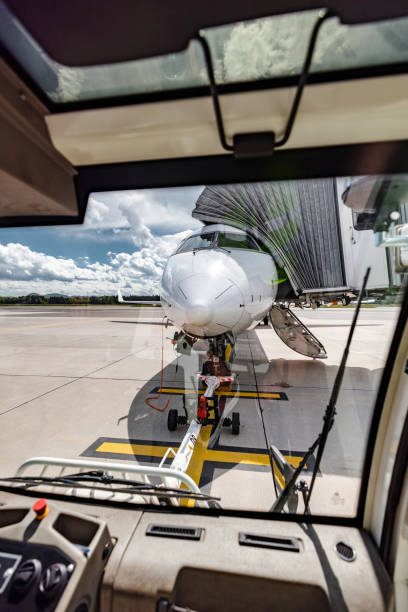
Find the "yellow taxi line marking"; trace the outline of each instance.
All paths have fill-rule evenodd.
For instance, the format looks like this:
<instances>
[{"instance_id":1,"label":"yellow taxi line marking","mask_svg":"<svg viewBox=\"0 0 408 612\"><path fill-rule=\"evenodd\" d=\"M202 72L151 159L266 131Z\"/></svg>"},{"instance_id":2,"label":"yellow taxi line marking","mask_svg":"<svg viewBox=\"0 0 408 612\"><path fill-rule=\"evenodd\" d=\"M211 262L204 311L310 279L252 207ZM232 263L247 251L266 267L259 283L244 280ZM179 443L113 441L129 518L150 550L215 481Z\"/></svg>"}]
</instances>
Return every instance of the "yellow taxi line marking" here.
<instances>
[{"instance_id":1,"label":"yellow taxi line marking","mask_svg":"<svg viewBox=\"0 0 408 612\"><path fill-rule=\"evenodd\" d=\"M268 466L270 465L269 456L265 453L248 453L244 452L207 449L211 431L211 425L202 428L201 432L196 444L194 453L189 466L198 459L197 468L187 472L194 479L200 462L209 461L238 464ZM121 454L147 456L162 458L167 450L168 446L158 446L126 443L110 442L104 442L95 450L98 452L105 452ZM299 456L285 456L286 459L295 469L303 458ZM175 453L179 447L172 447ZM201 476L202 466L201 464L200 474Z\"/></svg>"},{"instance_id":2,"label":"yellow taxi line marking","mask_svg":"<svg viewBox=\"0 0 408 612\"><path fill-rule=\"evenodd\" d=\"M162 458L167 450L168 447L160 446L143 445L137 444L104 442L95 450L98 452L105 452L121 454L132 454ZM173 447L174 452L177 452L178 448L177 447Z\"/></svg>"},{"instance_id":3,"label":"yellow taxi line marking","mask_svg":"<svg viewBox=\"0 0 408 612\"><path fill-rule=\"evenodd\" d=\"M69 325L73 325L83 323L85 320L86 322L99 320L89 318L79 321L74 321L54 323L45 324L31 325L16 327L0 328L0 332L21 331L33 329L64 326Z\"/></svg>"},{"instance_id":4,"label":"yellow taxi line marking","mask_svg":"<svg viewBox=\"0 0 408 612\"><path fill-rule=\"evenodd\" d=\"M238 390L236 391L215 391L214 395L233 397L237 396L242 397L254 398L275 399L279 399L282 395L281 393L255 392L242 392ZM200 395L204 394L204 390L198 390L198 392L191 389L158 388L158 393L181 394L194 394L198 393Z\"/></svg>"},{"instance_id":5,"label":"yellow taxi line marking","mask_svg":"<svg viewBox=\"0 0 408 612\"><path fill-rule=\"evenodd\" d=\"M267 454L263 454L247 453L235 451L225 451L209 450L207 453L207 460L219 462L232 463L238 464L243 463L249 465L257 465L270 466L269 456Z\"/></svg>"},{"instance_id":6,"label":"yellow taxi line marking","mask_svg":"<svg viewBox=\"0 0 408 612\"><path fill-rule=\"evenodd\" d=\"M204 464L207 461L247 465L270 466L270 460L268 455L263 453L254 453L208 449L208 445L212 429L212 425L207 425L202 428L186 473L199 485ZM95 450L98 452L106 452L122 454L130 454L162 458L167 450L168 446L156 446L152 445L112 442L104 442ZM285 488L285 479L281 473L275 461L273 461L273 468L275 477L281 489ZM295 469L303 458L300 456L291 456L285 455L285 458ZM181 500L179 505L190 507L194 506L194 500ZM172 447L173 451L177 453L177 447Z\"/></svg>"}]
</instances>

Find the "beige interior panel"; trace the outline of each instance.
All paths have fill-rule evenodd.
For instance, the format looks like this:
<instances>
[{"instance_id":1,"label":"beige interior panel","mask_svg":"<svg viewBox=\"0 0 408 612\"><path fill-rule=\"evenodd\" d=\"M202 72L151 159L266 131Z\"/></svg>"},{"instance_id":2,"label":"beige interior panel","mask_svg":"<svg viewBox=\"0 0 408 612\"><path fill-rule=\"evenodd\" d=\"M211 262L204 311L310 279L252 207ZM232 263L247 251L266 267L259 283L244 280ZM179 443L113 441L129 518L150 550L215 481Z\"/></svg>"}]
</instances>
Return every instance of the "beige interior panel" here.
<instances>
[{"instance_id":1,"label":"beige interior panel","mask_svg":"<svg viewBox=\"0 0 408 612\"><path fill-rule=\"evenodd\" d=\"M407 410L408 380L405 372L408 350L408 325L406 325L401 338L383 407L375 446L367 492L367 498L364 517L364 525L372 534L379 547L380 545L388 493L402 429Z\"/></svg>"},{"instance_id":2,"label":"beige interior panel","mask_svg":"<svg viewBox=\"0 0 408 612\"><path fill-rule=\"evenodd\" d=\"M356 529L342 527L317 525L312 526L276 521L246 519L233 517L169 516L145 512L124 555L114 585L113 610L123 612L134 610L154 611L157 599L163 597L178 605L202 612L217 611L230 612L238 610L283 610L287 612L301 610L366 610L372 612L388 609L391 599L390 582L369 538ZM239 532L263 535L299 538L300 553L239 545ZM202 527L204 531L199 541L147 536L146 529L150 523L188 527ZM347 562L339 558L334 549L337 540L343 540L353 547L356 557L354 561ZM375 554L375 570L372 564Z\"/></svg>"},{"instance_id":3,"label":"beige interior panel","mask_svg":"<svg viewBox=\"0 0 408 612\"><path fill-rule=\"evenodd\" d=\"M344 526L295 523L280 520L183 514L143 511L131 508L98 505L97 500L84 502L79 498L55 501L49 500L49 514L38 525L31 507L35 498L1 491L0 537L33 543L56 546L77 564L57 609L73 612L80 601L88 601L90 611L113 612L156 611L158 599L163 598L182 607L201 612L237 612L246 610L290 612L301 610L349 610L365 612L384 612L392 609L392 585L371 539L364 531ZM294 551L239 545L240 532L253 535L297 539L299 551ZM178 527L182 531L194 526L202 529L200 540L192 540L145 535L149 524ZM350 562L341 559L334 550L339 539L353 548L356 558ZM106 560L102 552L112 537L115 546ZM88 545L91 553L85 558L74 542ZM86 522L79 530L78 521ZM99 598L94 596L99 585Z\"/></svg>"},{"instance_id":4,"label":"beige interior panel","mask_svg":"<svg viewBox=\"0 0 408 612\"><path fill-rule=\"evenodd\" d=\"M199 98L48 115L46 119L51 139L57 149L74 165L83 165L218 154L225 152L219 143L211 97ZM406 139L408 135L408 75L384 77L306 86L297 119L287 148L308 147ZM295 91L294 87L221 96L221 101L227 136L242 132L274 130L278 137L283 133Z\"/></svg>"},{"instance_id":5,"label":"beige interior panel","mask_svg":"<svg viewBox=\"0 0 408 612\"><path fill-rule=\"evenodd\" d=\"M37 215L53 215L76 216L78 212L73 178L76 172L70 163L59 153L54 148L50 141L44 119L46 109L9 68L4 62L0 62L0 217L30 216Z\"/></svg>"}]
</instances>

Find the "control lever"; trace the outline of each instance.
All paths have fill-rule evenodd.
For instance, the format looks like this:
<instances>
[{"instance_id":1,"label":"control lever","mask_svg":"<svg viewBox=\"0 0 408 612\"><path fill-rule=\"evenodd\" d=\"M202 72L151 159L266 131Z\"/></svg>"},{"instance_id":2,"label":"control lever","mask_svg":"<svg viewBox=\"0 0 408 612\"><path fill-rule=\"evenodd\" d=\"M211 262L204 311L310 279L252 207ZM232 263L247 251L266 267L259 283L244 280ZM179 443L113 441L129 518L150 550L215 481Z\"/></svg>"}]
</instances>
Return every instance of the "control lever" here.
<instances>
[{"instance_id":1,"label":"control lever","mask_svg":"<svg viewBox=\"0 0 408 612\"><path fill-rule=\"evenodd\" d=\"M48 600L52 599L60 594L66 585L68 578L68 568L62 563L53 563L43 572L39 586L39 590L42 596L43 597Z\"/></svg>"},{"instance_id":2,"label":"control lever","mask_svg":"<svg viewBox=\"0 0 408 612\"><path fill-rule=\"evenodd\" d=\"M42 565L38 559L32 559L25 561L16 571L12 583L12 589L15 595L21 596L27 593L35 583L37 583L41 575Z\"/></svg>"}]
</instances>

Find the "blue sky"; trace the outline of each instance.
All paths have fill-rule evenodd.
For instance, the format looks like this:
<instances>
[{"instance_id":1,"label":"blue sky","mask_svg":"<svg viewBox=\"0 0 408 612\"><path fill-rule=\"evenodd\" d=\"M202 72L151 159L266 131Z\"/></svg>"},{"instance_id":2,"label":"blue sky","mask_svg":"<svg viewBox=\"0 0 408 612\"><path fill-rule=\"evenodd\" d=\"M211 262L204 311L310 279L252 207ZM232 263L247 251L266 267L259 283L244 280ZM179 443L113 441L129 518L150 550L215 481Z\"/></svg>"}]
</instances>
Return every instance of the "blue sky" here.
<instances>
[{"instance_id":1,"label":"blue sky","mask_svg":"<svg viewBox=\"0 0 408 612\"><path fill-rule=\"evenodd\" d=\"M21 295L33 292L40 293L59 292L67 295L114 294L119 286L129 293L154 293L159 291L160 279L165 262L180 241L193 230L200 227L201 223L192 218L191 214L202 187L194 187L95 193L90 196L84 225L26 228L0 229L0 295Z\"/></svg>"}]
</instances>

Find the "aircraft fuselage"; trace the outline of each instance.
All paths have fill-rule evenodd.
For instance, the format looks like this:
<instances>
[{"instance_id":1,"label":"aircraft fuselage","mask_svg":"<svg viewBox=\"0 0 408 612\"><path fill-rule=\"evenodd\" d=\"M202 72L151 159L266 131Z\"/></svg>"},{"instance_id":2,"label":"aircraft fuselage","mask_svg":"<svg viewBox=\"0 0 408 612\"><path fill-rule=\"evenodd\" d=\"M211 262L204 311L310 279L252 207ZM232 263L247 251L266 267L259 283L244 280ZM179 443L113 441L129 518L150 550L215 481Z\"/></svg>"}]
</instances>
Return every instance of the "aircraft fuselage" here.
<instances>
[{"instance_id":1,"label":"aircraft fuselage","mask_svg":"<svg viewBox=\"0 0 408 612\"><path fill-rule=\"evenodd\" d=\"M206 226L183 241L176 251L168 260L162 278L161 301L166 317L191 337L215 337L230 332L235 336L255 325L267 315L275 299L277 290L277 272L272 256L262 250L255 240L245 232L222 224Z\"/></svg>"}]
</instances>

